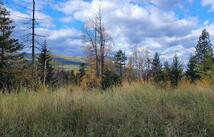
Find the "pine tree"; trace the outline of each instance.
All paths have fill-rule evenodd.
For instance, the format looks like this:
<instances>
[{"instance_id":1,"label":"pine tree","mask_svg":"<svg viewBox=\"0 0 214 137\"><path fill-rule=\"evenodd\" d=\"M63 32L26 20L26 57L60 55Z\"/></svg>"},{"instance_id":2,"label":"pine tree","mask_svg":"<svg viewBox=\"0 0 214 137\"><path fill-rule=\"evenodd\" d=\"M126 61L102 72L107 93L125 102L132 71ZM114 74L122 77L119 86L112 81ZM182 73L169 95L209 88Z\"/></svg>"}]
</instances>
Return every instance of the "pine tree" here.
<instances>
[{"instance_id":1,"label":"pine tree","mask_svg":"<svg viewBox=\"0 0 214 137\"><path fill-rule=\"evenodd\" d=\"M43 84L44 85L48 85L52 84L52 86L55 82L55 79L53 77L53 70L54 70L51 63L52 59L52 57L49 50L47 48L47 43L45 40L44 42L41 49L41 53L39 55L38 59L38 63L39 77L41 81Z\"/></svg>"},{"instance_id":2,"label":"pine tree","mask_svg":"<svg viewBox=\"0 0 214 137\"><path fill-rule=\"evenodd\" d=\"M121 80L119 76L112 71L108 69L106 69L104 75L103 80L101 82L102 89L104 89L104 90L111 87L116 86L119 84L121 84Z\"/></svg>"},{"instance_id":3,"label":"pine tree","mask_svg":"<svg viewBox=\"0 0 214 137\"><path fill-rule=\"evenodd\" d=\"M86 72L86 67L85 63L81 63L79 69L79 71L77 75L77 84L80 86L81 83L84 76L85 76Z\"/></svg>"},{"instance_id":4,"label":"pine tree","mask_svg":"<svg viewBox=\"0 0 214 137\"><path fill-rule=\"evenodd\" d=\"M200 79L201 77L199 74L198 68L197 65L197 61L195 56L191 56L188 63L187 67L188 67L186 72L185 75L188 80L190 80L191 83L194 83L195 81Z\"/></svg>"},{"instance_id":5,"label":"pine tree","mask_svg":"<svg viewBox=\"0 0 214 137\"><path fill-rule=\"evenodd\" d=\"M122 50L120 50L115 54L114 59L116 66L117 67L119 68L119 75L122 83L122 75L123 71L122 73L123 69L124 64L125 66L125 60L126 62L127 58L125 54Z\"/></svg>"},{"instance_id":6,"label":"pine tree","mask_svg":"<svg viewBox=\"0 0 214 137\"><path fill-rule=\"evenodd\" d=\"M71 83L72 85L76 84L76 77L74 71L75 70L71 70L71 78L70 76Z\"/></svg>"},{"instance_id":7,"label":"pine tree","mask_svg":"<svg viewBox=\"0 0 214 137\"><path fill-rule=\"evenodd\" d=\"M212 79L214 75L214 64L213 59L210 55L206 54L205 56L204 63L202 67L204 71L202 72L201 76L205 78L208 77L206 78Z\"/></svg>"},{"instance_id":8,"label":"pine tree","mask_svg":"<svg viewBox=\"0 0 214 137\"><path fill-rule=\"evenodd\" d=\"M170 73L171 69L170 71L170 66L168 62L169 61L165 61L162 69L163 80L161 81L163 81L161 86L164 88L169 88L170 84Z\"/></svg>"},{"instance_id":9,"label":"pine tree","mask_svg":"<svg viewBox=\"0 0 214 137\"><path fill-rule=\"evenodd\" d=\"M20 83L21 80L17 80L16 78L20 72L21 70L21 65L23 62L23 56L21 53L21 49L22 51L23 47L18 41L18 40L12 37L14 26L12 25L13 21L9 18L10 14L4 6L0 2L0 88L12 88L13 85Z\"/></svg>"},{"instance_id":10,"label":"pine tree","mask_svg":"<svg viewBox=\"0 0 214 137\"><path fill-rule=\"evenodd\" d=\"M165 82L168 81L169 81L170 71L170 66L168 61L165 61L164 64L163 71L162 69L163 73L163 78Z\"/></svg>"},{"instance_id":11,"label":"pine tree","mask_svg":"<svg viewBox=\"0 0 214 137\"><path fill-rule=\"evenodd\" d=\"M152 64L150 63L152 63L150 58L147 57L146 60L145 65L144 76L144 80L148 82L152 75L151 66Z\"/></svg>"},{"instance_id":12,"label":"pine tree","mask_svg":"<svg viewBox=\"0 0 214 137\"><path fill-rule=\"evenodd\" d=\"M151 72L152 70L152 75L154 79L154 82L157 84L159 84L160 81L163 80L162 69L162 67L158 53L155 53L155 54L154 58L152 62L152 66L151 70L152 68Z\"/></svg>"},{"instance_id":13,"label":"pine tree","mask_svg":"<svg viewBox=\"0 0 214 137\"><path fill-rule=\"evenodd\" d=\"M177 87L180 80L181 80L182 76L183 69L182 66L181 62L179 60L177 55L175 55L173 59L172 66L171 64L170 78L171 86L173 87Z\"/></svg>"},{"instance_id":14,"label":"pine tree","mask_svg":"<svg viewBox=\"0 0 214 137\"><path fill-rule=\"evenodd\" d=\"M206 60L209 59L207 58L213 59L213 51L211 41L209 35L209 34L206 30L205 28L202 32L201 37L200 35L199 40L195 48L196 50L196 55L195 55L197 62L197 64L201 73L203 73L207 71L209 71L209 69L208 69L210 64L207 64Z\"/></svg>"},{"instance_id":15,"label":"pine tree","mask_svg":"<svg viewBox=\"0 0 214 137\"><path fill-rule=\"evenodd\" d=\"M86 68L85 63L81 63L80 66L79 71L79 75L81 79L85 74L85 70Z\"/></svg>"}]
</instances>

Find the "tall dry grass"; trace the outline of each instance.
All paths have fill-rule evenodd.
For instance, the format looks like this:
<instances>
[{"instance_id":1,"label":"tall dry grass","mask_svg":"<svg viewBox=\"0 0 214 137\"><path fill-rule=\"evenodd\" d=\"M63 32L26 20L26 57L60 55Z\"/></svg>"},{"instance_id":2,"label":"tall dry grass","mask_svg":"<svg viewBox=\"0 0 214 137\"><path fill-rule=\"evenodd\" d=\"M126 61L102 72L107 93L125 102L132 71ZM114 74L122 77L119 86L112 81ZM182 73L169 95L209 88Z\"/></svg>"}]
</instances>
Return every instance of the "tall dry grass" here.
<instances>
[{"instance_id":1,"label":"tall dry grass","mask_svg":"<svg viewBox=\"0 0 214 137\"><path fill-rule=\"evenodd\" d=\"M63 88L53 92L43 89L36 93L34 92L22 92L18 94L0 95L0 136L3 137L210 137L214 136L214 92L212 88L200 88L200 85L184 85L187 83L182 83L178 89L159 89L151 84L139 83L133 83L131 84L125 83L122 87L114 88L104 91L100 91L96 89L88 91L83 91L76 87L71 87Z\"/></svg>"}]
</instances>

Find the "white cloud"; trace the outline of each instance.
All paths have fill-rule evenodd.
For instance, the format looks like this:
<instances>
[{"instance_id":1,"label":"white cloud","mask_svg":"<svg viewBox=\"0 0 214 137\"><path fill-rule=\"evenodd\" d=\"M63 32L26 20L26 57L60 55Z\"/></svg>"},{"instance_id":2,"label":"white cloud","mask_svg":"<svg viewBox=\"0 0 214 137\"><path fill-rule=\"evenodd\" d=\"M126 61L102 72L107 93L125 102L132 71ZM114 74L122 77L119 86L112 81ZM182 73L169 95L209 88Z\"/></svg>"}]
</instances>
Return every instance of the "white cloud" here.
<instances>
[{"instance_id":1,"label":"white cloud","mask_svg":"<svg viewBox=\"0 0 214 137\"><path fill-rule=\"evenodd\" d=\"M108 31L114 39L114 41L116 48L114 49L123 48L129 51L131 47L135 45L140 46L154 52L165 52L166 49L169 50L169 54L174 54L174 49L179 49L183 52L181 54L189 55L189 49L194 46L194 39L196 38L192 32L194 30L198 28L198 23L197 19L192 17L188 17L184 19L179 19L176 15L172 10L167 11L163 9L181 4L180 0L173 0L169 2L168 0L151 0L149 6L142 6L141 3L148 3L148 1L136 0L123 0L125 1L117 0L112 1L110 0L106 0L102 2L102 7L105 25ZM77 20L86 21L93 16L93 12L97 10L99 0L93 0L91 3L86 1L81 0L77 1L70 0L65 3L56 4L55 8L60 11L68 15L73 16L73 18ZM180 55L178 50L176 53ZM174 56L172 55L167 57Z\"/></svg>"},{"instance_id":2,"label":"white cloud","mask_svg":"<svg viewBox=\"0 0 214 137\"><path fill-rule=\"evenodd\" d=\"M42 35L48 36L46 37L46 41L47 39L49 50L50 48L52 52L56 54L76 55L83 55L82 50L82 45L83 47L81 36L82 36L81 33L76 30L69 28L63 29L59 29L53 30L41 28L37 28L36 31L38 33Z\"/></svg>"},{"instance_id":3,"label":"white cloud","mask_svg":"<svg viewBox=\"0 0 214 137\"><path fill-rule=\"evenodd\" d=\"M76 12L82 10L88 9L90 7L90 3L89 2L85 2L82 0L69 0L65 2L63 2L65 3L61 2L53 6L54 8L65 13L67 15L71 15Z\"/></svg>"},{"instance_id":4,"label":"white cloud","mask_svg":"<svg viewBox=\"0 0 214 137\"><path fill-rule=\"evenodd\" d=\"M79 32L74 31L76 30L68 29L61 29L59 30L55 30L51 31L51 33L49 35L48 39L53 40L51 39L62 38L77 37L81 35L77 33Z\"/></svg>"},{"instance_id":5,"label":"white cloud","mask_svg":"<svg viewBox=\"0 0 214 137\"><path fill-rule=\"evenodd\" d=\"M54 25L52 17L42 12L38 11L36 11L35 14L36 21L38 22L41 27L50 28L55 27L55 25Z\"/></svg>"},{"instance_id":6,"label":"white cloud","mask_svg":"<svg viewBox=\"0 0 214 137\"><path fill-rule=\"evenodd\" d=\"M201 0L202 7L203 6L209 6L213 12L214 10L214 1L212 0Z\"/></svg>"},{"instance_id":7,"label":"white cloud","mask_svg":"<svg viewBox=\"0 0 214 137\"><path fill-rule=\"evenodd\" d=\"M73 17L71 16L68 16L60 18L60 21L64 23L69 23L73 21Z\"/></svg>"},{"instance_id":8,"label":"white cloud","mask_svg":"<svg viewBox=\"0 0 214 137\"><path fill-rule=\"evenodd\" d=\"M179 17L173 10L175 8L182 8L194 2L191 0L184 1L176 0L103 0L102 6L105 25L107 30L114 39L115 47L114 49L122 48L129 52L132 46L136 46L147 49L153 52L159 52L162 54L162 58L166 58L171 59L176 52L185 61L191 53L203 28L207 28L212 39L214 35L214 25L208 21L203 24L200 24L197 18L185 16L184 18ZM47 20L37 31L39 33L46 33L43 35L48 35L47 39L48 39L50 45L53 46L53 51L56 53L64 52L72 54L78 54L83 53L81 48L83 44L80 30L76 30L71 26L67 28L54 28L54 19L49 15L38 12L37 14L37 18L43 18ZM58 18L58 20L67 25L71 22L80 21L84 22L93 17L98 8L98 4L99 0L86 1L84 0L76 0L56 1L52 0L52 8L65 14L63 17ZM202 0L201 2L203 6L210 6L214 11L214 2L211 0ZM39 7L43 8L45 4L49 4L51 0L46 1L38 0ZM28 15L20 15L23 13L15 13L21 16L30 16Z\"/></svg>"}]
</instances>

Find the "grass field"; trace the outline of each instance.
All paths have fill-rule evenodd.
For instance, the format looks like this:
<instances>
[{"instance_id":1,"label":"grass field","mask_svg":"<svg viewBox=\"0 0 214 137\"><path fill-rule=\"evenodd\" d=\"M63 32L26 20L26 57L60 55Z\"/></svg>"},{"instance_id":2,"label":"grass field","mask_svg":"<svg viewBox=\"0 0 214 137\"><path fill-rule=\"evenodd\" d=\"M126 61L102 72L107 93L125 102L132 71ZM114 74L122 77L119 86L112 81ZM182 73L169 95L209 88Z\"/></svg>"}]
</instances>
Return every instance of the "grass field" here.
<instances>
[{"instance_id":1,"label":"grass field","mask_svg":"<svg viewBox=\"0 0 214 137\"><path fill-rule=\"evenodd\" d=\"M163 90L155 88L154 86L141 84L125 84L123 87L110 89L107 91L102 92L98 90L88 91L82 91L77 88L73 88L69 87L60 89L58 91L52 92L42 89L38 93L28 92L22 92L17 95L0 95L0 137L214 137L214 92L212 88L197 89L197 86L190 86L184 89L182 88L174 90Z\"/></svg>"}]
</instances>

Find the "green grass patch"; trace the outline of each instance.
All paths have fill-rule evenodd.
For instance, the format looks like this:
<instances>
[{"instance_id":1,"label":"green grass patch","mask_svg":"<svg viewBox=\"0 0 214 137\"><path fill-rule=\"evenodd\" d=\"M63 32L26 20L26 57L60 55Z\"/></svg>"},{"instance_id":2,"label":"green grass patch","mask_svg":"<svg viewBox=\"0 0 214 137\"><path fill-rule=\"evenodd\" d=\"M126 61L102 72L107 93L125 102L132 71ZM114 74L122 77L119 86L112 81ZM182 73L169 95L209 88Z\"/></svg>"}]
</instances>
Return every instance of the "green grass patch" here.
<instances>
[{"instance_id":1,"label":"green grass patch","mask_svg":"<svg viewBox=\"0 0 214 137\"><path fill-rule=\"evenodd\" d=\"M202 91L196 89L178 90L166 90L158 89L150 85L144 86L146 85L133 84L135 85L124 86L120 88L109 89L108 91L102 92L98 90L92 91L76 91L70 92L66 88L55 92L45 92L41 91L36 93L32 92L23 92L17 95L0 95L0 136L3 137L214 137L214 93L212 90Z\"/></svg>"}]
</instances>

